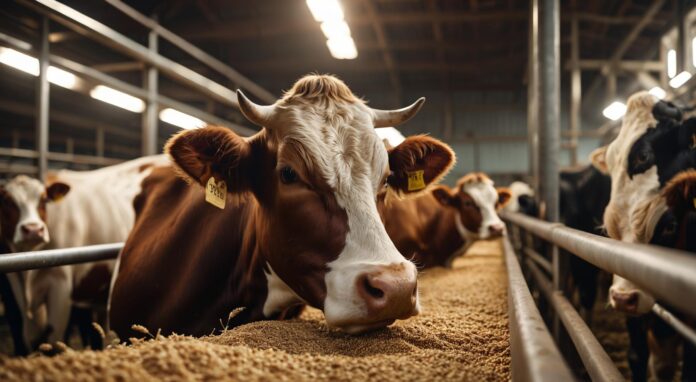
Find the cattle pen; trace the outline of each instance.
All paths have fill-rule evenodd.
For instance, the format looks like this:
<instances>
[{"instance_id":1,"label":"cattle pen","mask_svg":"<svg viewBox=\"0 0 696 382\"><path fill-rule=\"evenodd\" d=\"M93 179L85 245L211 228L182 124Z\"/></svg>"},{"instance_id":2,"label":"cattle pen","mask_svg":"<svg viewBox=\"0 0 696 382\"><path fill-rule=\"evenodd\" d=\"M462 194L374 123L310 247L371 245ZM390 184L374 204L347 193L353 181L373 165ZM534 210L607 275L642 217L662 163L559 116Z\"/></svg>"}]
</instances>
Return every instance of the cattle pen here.
<instances>
[{"instance_id":1,"label":"cattle pen","mask_svg":"<svg viewBox=\"0 0 696 382\"><path fill-rule=\"evenodd\" d=\"M696 381L696 5L693 0L528 1L506 0L203 0L195 2L154 0L10 0L0 8L0 380L82 380L555 381Z\"/></svg>"}]
</instances>

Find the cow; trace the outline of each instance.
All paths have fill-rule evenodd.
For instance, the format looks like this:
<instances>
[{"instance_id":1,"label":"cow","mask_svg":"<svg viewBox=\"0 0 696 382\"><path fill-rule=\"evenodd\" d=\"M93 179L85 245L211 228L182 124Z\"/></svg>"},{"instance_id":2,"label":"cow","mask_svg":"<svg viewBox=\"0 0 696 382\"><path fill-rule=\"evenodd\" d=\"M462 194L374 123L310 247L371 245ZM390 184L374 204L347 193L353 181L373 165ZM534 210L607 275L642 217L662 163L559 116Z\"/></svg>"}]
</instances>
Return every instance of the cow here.
<instances>
[{"instance_id":1,"label":"cow","mask_svg":"<svg viewBox=\"0 0 696 382\"><path fill-rule=\"evenodd\" d=\"M380 210L387 232L401 254L412 259L419 267L426 268L437 266L451 267L452 262L456 256L465 252L477 240L501 237L505 231L505 227L495 211L503 207L510 199L510 191L504 188L496 189L489 177L482 173L473 173L460 178L454 191L444 185L439 185L430 191L414 197L401 199L388 199L380 204Z\"/></svg>"},{"instance_id":2,"label":"cow","mask_svg":"<svg viewBox=\"0 0 696 382\"><path fill-rule=\"evenodd\" d=\"M61 182L54 182L46 187L41 181L24 175L20 175L15 177L5 185L0 187L0 254L38 250L45 246L51 239L52 232L46 224L47 206L62 199L70 190L70 186ZM27 355L31 349L30 341L35 340L36 333L28 328L24 290L25 274L21 272L0 274L0 292L13 341L15 355Z\"/></svg>"},{"instance_id":3,"label":"cow","mask_svg":"<svg viewBox=\"0 0 696 382\"><path fill-rule=\"evenodd\" d=\"M46 225L51 233L51 240L44 248L51 249L78 247L90 245L124 242L135 221L134 198L140 191L140 183L156 166L170 164L166 155L154 155L91 171L79 171L61 170L47 174L48 183L70 185L73 189L58 203L48 203ZM26 272L26 295L28 315L31 319L41 310L46 309L46 322L40 325L40 330L47 335L45 340L50 343L66 340L69 334L67 330L71 321L77 325L84 344L96 348L102 348L101 335L91 327L93 320L104 323L109 284L115 260L104 261L32 270Z\"/></svg>"},{"instance_id":4,"label":"cow","mask_svg":"<svg viewBox=\"0 0 696 382\"><path fill-rule=\"evenodd\" d=\"M420 309L415 265L400 254L388 236L377 210L377 195L385 188L402 196L421 192L447 172L455 160L449 146L425 136L412 137L388 151L375 133L374 127L395 126L408 120L423 106L424 98L403 109L387 111L370 108L339 79L329 75L305 75L273 105L256 105L237 90L238 107L246 118L263 129L246 139L227 129L213 126L182 132L169 139L165 150L172 159L173 167L156 169L143 181L142 191L135 200L136 222L119 258L119 269L114 278L109 311L110 326L122 339L138 334L130 328L135 323L166 334L173 332L199 336L251 321L295 317L305 304L322 309L328 326L353 334L385 327L397 320L417 315ZM238 306L245 308L230 320L228 314Z\"/></svg>"},{"instance_id":5,"label":"cow","mask_svg":"<svg viewBox=\"0 0 696 382\"><path fill-rule=\"evenodd\" d=\"M540 217L540 209L535 197L535 192L529 184L521 181L516 181L507 186L511 193L511 197L509 203L503 207L503 210L507 212L512 212L521 213L528 216L536 217Z\"/></svg>"}]
</instances>

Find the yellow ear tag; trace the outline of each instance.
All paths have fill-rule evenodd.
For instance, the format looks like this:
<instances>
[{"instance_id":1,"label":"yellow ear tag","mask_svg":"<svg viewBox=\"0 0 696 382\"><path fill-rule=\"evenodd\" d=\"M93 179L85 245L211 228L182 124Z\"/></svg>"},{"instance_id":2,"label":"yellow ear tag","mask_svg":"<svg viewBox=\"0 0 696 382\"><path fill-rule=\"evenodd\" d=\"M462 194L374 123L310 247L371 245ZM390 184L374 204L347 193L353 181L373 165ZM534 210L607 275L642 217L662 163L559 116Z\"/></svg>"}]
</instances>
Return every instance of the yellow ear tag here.
<instances>
[{"instance_id":1,"label":"yellow ear tag","mask_svg":"<svg viewBox=\"0 0 696 382\"><path fill-rule=\"evenodd\" d=\"M424 170L417 170L419 171L407 172L408 180L408 191L414 191L423 189L426 187L424 179Z\"/></svg>"},{"instance_id":2,"label":"yellow ear tag","mask_svg":"<svg viewBox=\"0 0 696 382\"><path fill-rule=\"evenodd\" d=\"M214 177L210 177L207 183L206 188L206 195L205 200L209 203L218 208L223 209L225 208L227 191L227 186L224 180L221 180L218 182L215 181Z\"/></svg>"},{"instance_id":3,"label":"yellow ear tag","mask_svg":"<svg viewBox=\"0 0 696 382\"><path fill-rule=\"evenodd\" d=\"M53 199L52 202L56 203L60 201L64 198L64 194L63 196L62 194L58 196Z\"/></svg>"},{"instance_id":4,"label":"yellow ear tag","mask_svg":"<svg viewBox=\"0 0 696 382\"><path fill-rule=\"evenodd\" d=\"M694 208L696 208L696 198L694 198L693 201Z\"/></svg>"}]
</instances>

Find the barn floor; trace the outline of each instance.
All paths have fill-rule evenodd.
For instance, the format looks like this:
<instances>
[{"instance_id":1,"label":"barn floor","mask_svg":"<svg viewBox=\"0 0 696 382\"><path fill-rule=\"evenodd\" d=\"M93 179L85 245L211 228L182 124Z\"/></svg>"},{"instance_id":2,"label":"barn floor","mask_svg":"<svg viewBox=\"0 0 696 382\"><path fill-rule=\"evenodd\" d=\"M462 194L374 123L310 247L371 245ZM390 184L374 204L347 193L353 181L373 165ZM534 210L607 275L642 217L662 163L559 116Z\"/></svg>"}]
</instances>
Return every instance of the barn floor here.
<instances>
[{"instance_id":1,"label":"barn floor","mask_svg":"<svg viewBox=\"0 0 696 382\"><path fill-rule=\"evenodd\" d=\"M139 380L165 379L206 380L212 379L249 380L415 380L510 380L510 357L507 315L506 275L499 242L481 242L456 261L452 270L434 269L423 272L419 280L423 311L418 317L399 322L388 329L356 337L328 330L319 310L308 310L297 320L257 322L226 331L221 335L196 339L191 337L177 336L140 342L132 346L120 346L100 352L71 350L52 358L42 356L25 359L0 358L0 380L36 380L40 374L43 380L73 380L112 379Z\"/></svg>"}]
</instances>

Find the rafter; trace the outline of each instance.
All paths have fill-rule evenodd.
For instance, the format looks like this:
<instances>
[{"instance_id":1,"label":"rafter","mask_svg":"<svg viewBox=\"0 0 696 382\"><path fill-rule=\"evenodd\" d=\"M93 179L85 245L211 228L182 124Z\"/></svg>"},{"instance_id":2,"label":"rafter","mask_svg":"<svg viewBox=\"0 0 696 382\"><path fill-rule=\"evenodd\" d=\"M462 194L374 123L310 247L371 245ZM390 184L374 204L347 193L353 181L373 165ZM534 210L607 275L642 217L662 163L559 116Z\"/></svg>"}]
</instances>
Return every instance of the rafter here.
<instances>
[{"instance_id":1,"label":"rafter","mask_svg":"<svg viewBox=\"0 0 696 382\"><path fill-rule=\"evenodd\" d=\"M391 84L394 89L395 95L396 105L400 104L402 89L401 81L400 81L396 62L389 46L384 26L383 25L379 18L376 8L371 0L362 0L366 10L367 16L371 23L382 51L382 56L388 72Z\"/></svg>"}]
</instances>

